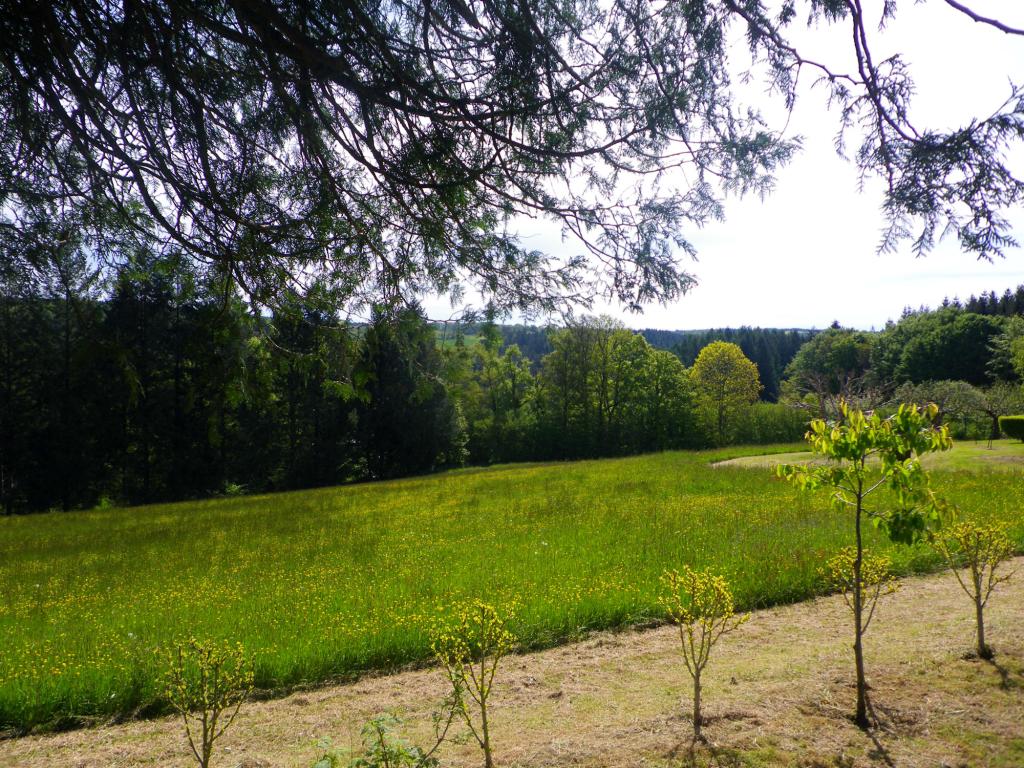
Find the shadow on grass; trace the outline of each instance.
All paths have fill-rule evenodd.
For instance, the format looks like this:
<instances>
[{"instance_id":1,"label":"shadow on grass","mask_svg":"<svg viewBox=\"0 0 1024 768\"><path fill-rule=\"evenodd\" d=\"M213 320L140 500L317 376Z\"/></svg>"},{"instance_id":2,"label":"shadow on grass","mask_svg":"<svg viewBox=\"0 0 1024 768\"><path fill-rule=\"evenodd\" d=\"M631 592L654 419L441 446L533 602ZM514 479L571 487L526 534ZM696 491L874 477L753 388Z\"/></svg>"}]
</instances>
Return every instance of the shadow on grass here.
<instances>
[{"instance_id":1,"label":"shadow on grass","mask_svg":"<svg viewBox=\"0 0 1024 768\"><path fill-rule=\"evenodd\" d=\"M868 751L868 756L874 760L880 761L890 768L895 768L895 764L889 752L879 739L877 734L874 730L870 729L865 731L865 733L871 741L874 748Z\"/></svg>"},{"instance_id":2,"label":"shadow on grass","mask_svg":"<svg viewBox=\"0 0 1024 768\"><path fill-rule=\"evenodd\" d=\"M681 768L742 768L749 765L740 751L725 747L720 747L706 740L693 740L685 743L681 742L668 753L672 765Z\"/></svg>"},{"instance_id":3,"label":"shadow on grass","mask_svg":"<svg viewBox=\"0 0 1024 768\"><path fill-rule=\"evenodd\" d=\"M1013 690L1021 687L1021 682L1024 677L1019 671L1015 672L1010 670L999 662L996 658L982 660L987 664L991 666L998 674L1000 678L1000 688L1004 690Z\"/></svg>"}]
</instances>

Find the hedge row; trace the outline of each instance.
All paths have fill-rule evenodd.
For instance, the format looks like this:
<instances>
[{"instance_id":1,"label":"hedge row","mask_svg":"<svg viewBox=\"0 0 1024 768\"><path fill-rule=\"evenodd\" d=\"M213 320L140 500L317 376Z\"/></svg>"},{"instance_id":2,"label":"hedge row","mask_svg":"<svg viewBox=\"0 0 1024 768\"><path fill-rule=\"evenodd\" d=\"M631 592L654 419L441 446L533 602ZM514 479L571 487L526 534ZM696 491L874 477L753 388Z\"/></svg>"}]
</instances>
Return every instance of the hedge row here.
<instances>
[{"instance_id":1,"label":"hedge row","mask_svg":"<svg viewBox=\"0 0 1024 768\"><path fill-rule=\"evenodd\" d=\"M999 425L1002 432L1009 437L1019 439L1024 441L1024 415L1015 415L1013 416L1003 416L999 417Z\"/></svg>"}]
</instances>

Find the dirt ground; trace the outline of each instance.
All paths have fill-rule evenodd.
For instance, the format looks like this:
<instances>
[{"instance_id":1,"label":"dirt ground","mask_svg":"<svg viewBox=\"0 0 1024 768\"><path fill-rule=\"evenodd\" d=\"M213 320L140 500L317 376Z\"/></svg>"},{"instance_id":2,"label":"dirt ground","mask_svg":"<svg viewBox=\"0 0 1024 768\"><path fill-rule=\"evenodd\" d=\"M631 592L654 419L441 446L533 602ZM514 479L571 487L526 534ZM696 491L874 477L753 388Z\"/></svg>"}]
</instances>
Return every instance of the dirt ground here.
<instances>
[{"instance_id":1,"label":"dirt ground","mask_svg":"<svg viewBox=\"0 0 1024 768\"><path fill-rule=\"evenodd\" d=\"M493 738L498 766L799 766L807 768L870 766L1019 768L1024 765L1024 557L1013 563L1018 575L993 596L988 615L989 639L997 654L994 664L967 657L973 640L973 608L950 573L905 580L901 591L884 599L865 642L872 703L879 724L866 734L849 721L854 701L849 612L839 597L757 612L739 631L722 639L706 674L705 701L707 746L691 747L690 685L672 628L601 634L579 643L504 661L493 703ZM214 764L223 768L310 768L316 757L315 740L327 736L339 747L357 747L361 723L378 712L393 711L403 717L408 738L426 744L432 732L431 716L446 692L441 671L429 668L247 704L220 745ZM100 767L138 766L183 767L192 764L179 721L165 719L0 741L0 766L49 766ZM443 766L482 766L481 754L472 744L448 742L438 751Z\"/></svg>"}]
</instances>

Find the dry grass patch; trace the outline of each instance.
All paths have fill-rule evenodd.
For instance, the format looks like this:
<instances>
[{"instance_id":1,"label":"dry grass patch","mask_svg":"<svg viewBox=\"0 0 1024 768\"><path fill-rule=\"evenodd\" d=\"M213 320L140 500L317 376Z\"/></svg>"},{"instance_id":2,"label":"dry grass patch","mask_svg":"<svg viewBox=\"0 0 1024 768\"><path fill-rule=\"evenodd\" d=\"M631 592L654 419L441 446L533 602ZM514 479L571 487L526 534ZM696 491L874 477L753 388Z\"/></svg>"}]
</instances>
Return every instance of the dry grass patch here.
<instances>
[{"instance_id":1,"label":"dry grass patch","mask_svg":"<svg viewBox=\"0 0 1024 768\"><path fill-rule=\"evenodd\" d=\"M964 657L972 649L973 615L954 578L949 573L907 580L903 589L880 605L878 620L866 642L871 697L879 726L864 734L851 722L854 698L850 619L840 598L830 598L754 613L746 626L724 640L706 672L706 735L712 744L691 750L691 731L687 716L690 689L673 628L606 634L544 652L506 659L493 702L495 758L499 766L742 766L811 768L896 765L905 768L979 766L1006 768L1024 766L1024 577L1010 582L992 599L990 628L995 664ZM224 740L217 766L307 768L313 762L313 740L329 734L338 745L357 745L361 722L381 711L394 710L404 718L414 740L429 742L430 715L447 690L441 670L428 668L246 705ZM13 767L62 765L90 768L126 766L186 767L190 763L178 722L167 719L0 742L0 764ZM441 753L442 765L475 766L481 762L475 744L445 744ZM1024 557L1010 565L1022 569Z\"/></svg>"}]
</instances>

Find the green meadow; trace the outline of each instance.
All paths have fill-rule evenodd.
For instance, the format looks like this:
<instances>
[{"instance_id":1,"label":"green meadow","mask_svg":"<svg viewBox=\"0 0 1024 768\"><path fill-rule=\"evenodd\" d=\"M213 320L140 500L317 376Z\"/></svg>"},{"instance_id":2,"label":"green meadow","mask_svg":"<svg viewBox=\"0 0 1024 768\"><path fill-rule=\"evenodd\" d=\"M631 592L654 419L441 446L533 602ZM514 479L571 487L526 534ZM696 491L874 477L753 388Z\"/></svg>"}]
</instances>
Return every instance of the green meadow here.
<instances>
[{"instance_id":1,"label":"green meadow","mask_svg":"<svg viewBox=\"0 0 1024 768\"><path fill-rule=\"evenodd\" d=\"M767 451L763 447L698 453L675 452L621 459L469 469L414 479L260 496L0 519L0 730L16 732L161 711L159 684L166 648L190 636L240 641L256 659L258 687L271 691L355 675L363 670L387 670L429 659L429 630L455 602L476 597L516 609L518 632L528 647L541 647L577 637L585 631L658 619L658 579L663 570L686 563L724 572L732 582L742 609L804 599L821 590L817 569L825 557L851 541L852 520L829 510L824 497L805 498L762 466L710 466L714 461ZM970 516L1011 521L1017 542L1024 545L1024 477L1019 444L999 443L1000 461L971 458L982 447L965 445L935 467L935 485ZM939 565L927 547L894 548L871 531L869 547L890 551L899 572L925 571Z\"/></svg>"}]
</instances>

